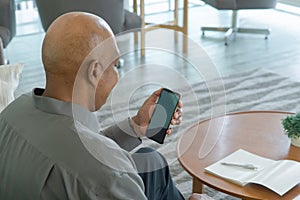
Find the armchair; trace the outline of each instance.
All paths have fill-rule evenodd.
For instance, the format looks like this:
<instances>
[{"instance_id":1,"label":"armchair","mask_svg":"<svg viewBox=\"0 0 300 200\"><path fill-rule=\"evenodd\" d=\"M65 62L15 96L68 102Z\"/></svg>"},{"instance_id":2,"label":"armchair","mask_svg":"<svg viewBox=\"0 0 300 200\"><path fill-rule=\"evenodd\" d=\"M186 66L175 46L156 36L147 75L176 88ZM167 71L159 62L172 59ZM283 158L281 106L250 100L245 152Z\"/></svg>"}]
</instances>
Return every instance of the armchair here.
<instances>
[{"instance_id":1,"label":"armchair","mask_svg":"<svg viewBox=\"0 0 300 200\"><path fill-rule=\"evenodd\" d=\"M0 65L3 65L5 62L4 56L3 49L7 47L7 46L15 35L16 33L16 24L15 9L15 5L14 0L1 0L0 3Z\"/></svg>"},{"instance_id":2,"label":"armchair","mask_svg":"<svg viewBox=\"0 0 300 200\"><path fill-rule=\"evenodd\" d=\"M270 30L266 28L267 29L247 28L241 28L237 26L238 16L238 10L247 9L268 9L273 8L276 6L277 0L203 0L203 3L204 2L215 8L219 10L232 10L232 19L231 26L229 27L203 27L201 28L203 36L205 31L220 31L225 32L225 45L229 44L228 43L228 39L237 32L242 33L264 34L265 35L265 39L267 39L269 34L270 34Z\"/></svg>"},{"instance_id":3,"label":"armchair","mask_svg":"<svg viewBox=\"0 0 300 200\"><path fill-rule=\"evenodd\" d=\"M36 0L36 2L39 12L43 28L46 31L51 23L59 16L67 12L76 11L83 11L92 13L97 15L103 18L110 26L115 34L125 31L140 28L142 23L141 18L137 15L126 10L124 8L123 0Z\"/></svg>"}]
</instances>

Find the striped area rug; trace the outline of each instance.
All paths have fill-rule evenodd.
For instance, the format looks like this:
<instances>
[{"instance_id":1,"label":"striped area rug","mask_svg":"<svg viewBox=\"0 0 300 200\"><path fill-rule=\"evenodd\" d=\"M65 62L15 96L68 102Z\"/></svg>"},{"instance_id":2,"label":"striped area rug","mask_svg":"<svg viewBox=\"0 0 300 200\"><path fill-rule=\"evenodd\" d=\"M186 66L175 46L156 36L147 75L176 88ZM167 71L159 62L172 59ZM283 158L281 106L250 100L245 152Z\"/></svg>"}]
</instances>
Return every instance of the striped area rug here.
<instances>
[{"instance_id":1,"label":"striped area rug","mask_svg":"<svg viewBox=\"0 0 300 200\"><path fill-rule=\"evenodd\" d=\"M150 146L156 149L166 157L170 165L171 171L179 189L187 198L192 191L192 178L186 173L177 160L176 147L178 139L183 133L186 128L200 120L210 117L215 114L221 114L220 111L228 113L232 112L252 110L277 110L295 112L300 111L300 82L293 82L287 77L283 77L277 74L264 70L256 69L224 77L220 80L214 80L209 83L205 82L200 82L191 86L191 88L178 88L177 91L181 92L183 96L182 100L184 105L183 109L184 113L183 121L181 127L173 127L173 134L167 138L165 144L159 145L146 139L143 143L144 146ZM98 112L102 127L104 128L114 122L111 111L113 106L114 119L118 119L118 115L123 117L130 113L135 113L147 97L145 94L141 95L137 94L131 100L128 112L128 102L113 104L109 104L105 106ZM237 199L230 196L214 190L205 186L205 193L216 199Z\"/></svg>"}]
</instances>

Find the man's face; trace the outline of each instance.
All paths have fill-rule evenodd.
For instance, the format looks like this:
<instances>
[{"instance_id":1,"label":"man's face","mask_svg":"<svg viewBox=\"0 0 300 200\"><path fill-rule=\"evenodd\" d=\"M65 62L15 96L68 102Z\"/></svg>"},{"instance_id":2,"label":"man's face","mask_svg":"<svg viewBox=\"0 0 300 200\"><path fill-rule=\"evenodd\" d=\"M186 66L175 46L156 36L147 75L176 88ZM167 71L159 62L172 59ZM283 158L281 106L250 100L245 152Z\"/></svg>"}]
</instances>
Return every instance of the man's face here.
<instances>
[{"instance_id":1,"label":"man's face","mask_svg":"<svg viewBox=\"0 0 300 200\"><path fill-rule=\"evenodd\" d=\"M98 83L98 85L95 96L95 106L96 110L100 109L100 108L106 101L109 95L116 84L117 84L119 77L116 67L119 61L119 51L115 43L116 42L114 42L111 47L111 51L107 51L106 56L104 57L109 58L105 63L107 63L108 64L104 64L105 69Z\"/></svg>"}]
</instances>

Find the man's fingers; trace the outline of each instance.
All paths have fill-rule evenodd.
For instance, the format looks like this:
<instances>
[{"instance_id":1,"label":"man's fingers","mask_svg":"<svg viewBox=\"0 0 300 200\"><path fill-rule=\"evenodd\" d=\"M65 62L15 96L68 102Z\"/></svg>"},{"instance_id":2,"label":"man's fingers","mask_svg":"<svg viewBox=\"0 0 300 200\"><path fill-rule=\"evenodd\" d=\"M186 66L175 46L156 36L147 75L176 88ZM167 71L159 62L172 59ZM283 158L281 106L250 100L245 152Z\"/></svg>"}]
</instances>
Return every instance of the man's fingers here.
<instances>
[{"instance_id":1,"label":"man's fingers","mask_svg":"<svg viewBox=\"0 0 300 200\"><path fill-rule=\"evenodd\" d=\"M182 111L179 109L177 109L177 110L174 114L172 119L171 122L172 125L179 125L181 123L182 119Z\"/></svg>"},{"instance_id":2,"label":"man's fingers","mask_svg":"<svg viewBox=\"0 0 300 200\"><path fill-rule=\"evenodd\" d=\"M151 94L153 95L150 96L150 98L152 101L152 102L156 103L156 102L159 97L161 93L163 88L159 88L161 89L157 90Z\"/></svg>"},{"instance_id":3,"label":"man's fingers","mask_svg":"<svg viewBox=\"0 0 300 200\"><path fill-rule=\"evenodd\" d=\"M167 135L170 135L172 133L172 129L170 127L166 132Z\"/></svg>"},{"instance_id":4,"label":"man's fingers","mask_svg":"<svg viewBox=\"0 0 300 200\"><path fill-rule=\"evenodd\" d=\"M180 102L179 100L177 108L178 107L177 109L179 109L177 110L182 109L183 105L181 100Z\"/></svg>"},{"instance_id":5,"label":"man's fingers","mask_svg":"<svg viewBox=\"0 0 300 200\"><path fill-rule=\"evenodd\" d=\"M171 125L180 125L182 121L182 118L181 117L177 119L172 119L171 121Z\"/></svg>"},{"instance_id":6,"label":"man's fingers","mask_svg":"<svg viewBox=\"0 0 300 200\"><path fill-rule=\"evenodd\" d=\"M175 112L173 116L174 119L180 119L178 118L182 117L182 112Z\"/></svg>"}]
</instances>

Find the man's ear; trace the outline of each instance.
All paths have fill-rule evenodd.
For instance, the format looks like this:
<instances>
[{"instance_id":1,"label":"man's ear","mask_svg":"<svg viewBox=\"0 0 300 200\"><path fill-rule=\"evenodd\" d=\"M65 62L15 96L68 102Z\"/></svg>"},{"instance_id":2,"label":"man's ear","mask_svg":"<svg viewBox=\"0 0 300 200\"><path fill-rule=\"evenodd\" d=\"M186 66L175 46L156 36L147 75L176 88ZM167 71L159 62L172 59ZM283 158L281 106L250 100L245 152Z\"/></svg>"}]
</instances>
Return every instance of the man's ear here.
<instances>
[{"instance_id":1,"label":"man's ear","mask_svg":"<svg viewBox=\"0 0 300 200\"><path fill-rule=\"evenodd\" d=\"M101 63L97 62L99 61L94 60L89 64L88 69L88 80L90 83L91 84L95 87L97 87L99 81L102 75L103 70L101 69L103 69Z\"/></svg>"}]
</instances>

